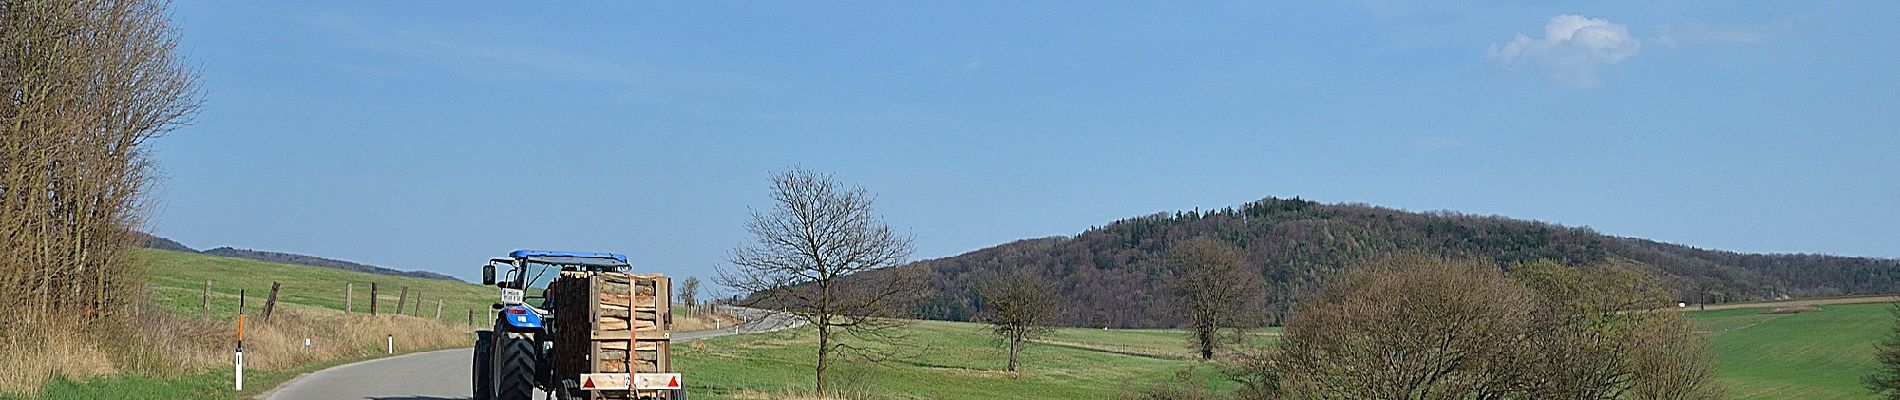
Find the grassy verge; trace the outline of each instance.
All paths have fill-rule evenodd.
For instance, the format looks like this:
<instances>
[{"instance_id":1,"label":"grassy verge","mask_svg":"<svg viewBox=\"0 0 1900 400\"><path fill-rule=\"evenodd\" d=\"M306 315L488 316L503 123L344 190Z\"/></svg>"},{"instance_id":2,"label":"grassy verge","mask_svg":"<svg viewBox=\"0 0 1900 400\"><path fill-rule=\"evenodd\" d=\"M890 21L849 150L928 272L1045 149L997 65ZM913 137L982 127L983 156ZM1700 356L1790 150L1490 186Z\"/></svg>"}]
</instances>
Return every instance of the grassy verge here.
<instances>
[{"instance_id":1,"label":"grassy verge","mask_svg":"<svg viewBox=\"0 0 1900 400\"><path fill-rule=\"evenodd\" d=\"M163 379L144 376L118 376L81 381L57 380L49 383L38 397L43 400L79 400L102 399L148 400L206 399L247 399L272 389L301 375L336 366L383 357L379 355L336 359L306 364L292 368L269 371L246 371L246 386L244 391L233 390L233 371L225 369ZM417 351L398 353L405 354L441 349L421 349Z\"/></svg>"},{"instance_id":2,"label":"grassy verge","mask_svg":"<svg viewBox=\"0 0 1900 400\"><path fill-rule=\"evenodd\" d=\"M457 282L366 274L339 270L146 249L139 254L151 276L146 302L111 318L0 328L0 394L17 398L216 398L229 393L231 352L236 339L236 313L239 289L245 289L249 306L246 333L247 387L263 390L303 372L330 365L381 356L386 335L394 335L400 349L436 349L467 346L472 342L467 310L480 306L478 316L485 326L487 307L496 297L487 287ZM277 309L268 321L261 315L272 282L281 283ZM367 316L370 281L382 287L379 300L383 315ZM357 282L353 293L355 314L344 314L345 282ZM213 280L211 312L207 316L202 309L205 279ZM412 289L403 315L394 315L401 286ZM435 301L443 302L442 318L435 318ZM307 338L312 344L307 352L303 344Z\"/></svg>"}]
</instances>

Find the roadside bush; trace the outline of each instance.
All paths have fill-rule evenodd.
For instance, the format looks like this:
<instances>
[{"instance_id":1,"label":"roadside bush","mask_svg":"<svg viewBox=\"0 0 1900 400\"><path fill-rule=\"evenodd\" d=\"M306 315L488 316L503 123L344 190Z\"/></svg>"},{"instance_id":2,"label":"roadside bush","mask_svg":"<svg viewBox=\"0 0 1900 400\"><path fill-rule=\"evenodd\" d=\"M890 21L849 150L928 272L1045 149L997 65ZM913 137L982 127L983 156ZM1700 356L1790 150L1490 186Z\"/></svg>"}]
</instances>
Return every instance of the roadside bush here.
<instances>
[{"instance_id":1,"label":"roadside bush","mask_svg":"<svg viewBox=\"0 0 1900 400\"><path fill-rule=\"evenodd\" d=\"M1225 370L1240 384L1243 398L1576 399L1699 399L1716 397L1712 365L1703 342L1678 314L1658 311L1667 301L1669 291L1643 272L1611 265L1578 269L1547 262L1513 265L1509 276L1491 262L1407 255L1367 264L1333 281L1320 293L1302 300L1278 346L1230 359Z\"/></svg>"}]
</instances>

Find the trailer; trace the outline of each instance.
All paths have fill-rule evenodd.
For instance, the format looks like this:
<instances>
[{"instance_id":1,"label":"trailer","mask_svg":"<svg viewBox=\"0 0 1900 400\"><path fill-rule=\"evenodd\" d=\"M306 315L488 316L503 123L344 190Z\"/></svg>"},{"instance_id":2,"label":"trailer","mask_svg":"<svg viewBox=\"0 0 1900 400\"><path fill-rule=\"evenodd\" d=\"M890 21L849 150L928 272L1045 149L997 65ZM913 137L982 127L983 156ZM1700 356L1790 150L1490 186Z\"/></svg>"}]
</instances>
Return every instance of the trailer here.
<instances>
[{"instance_id":1,"label":"trailer","mask_svg":"<svg viewBox=\"0 0 1900 400\"><path fill-rule=\"evenodd\" d=\"M510 253L509 257L492 259L483 269L483 283L500 287L502 300L495 305L498 312L493 330L478 331L474 359L474 397L478 400L529 400L537 389L553 400L685 400L686 394L681 375L672 369L670 354L670 280L660 274L632 274L624 255L608 253L587 253L522 250ZM497 267L508 268L497 280Z\"/></svg>"}]
</instances>

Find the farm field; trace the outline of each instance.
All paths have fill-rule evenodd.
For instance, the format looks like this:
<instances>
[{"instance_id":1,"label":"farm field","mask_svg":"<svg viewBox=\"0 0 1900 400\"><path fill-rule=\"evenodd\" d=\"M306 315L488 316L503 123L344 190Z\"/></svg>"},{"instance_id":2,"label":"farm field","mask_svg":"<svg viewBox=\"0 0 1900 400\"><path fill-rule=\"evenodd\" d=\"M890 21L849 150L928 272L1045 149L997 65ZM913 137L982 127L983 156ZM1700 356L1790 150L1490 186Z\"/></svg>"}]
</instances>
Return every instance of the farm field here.
<instances>
[{"instance_id":1,"label":"farm field","mask_svg":"<svg viewBox=\"0 0 1900 400\"><path fill-rule=\"evenodd\" d=\"M1706 332L1719 363L1718 379L1730 399L1862 399L1872 396L1861 384L1861 377L1874 371L1873 347L1886 333L1893 321L1887 303L1823 304L1820 311L1795 314L1761 314L1771 307L1742 308L1687 313L1699 332Z\"/></svg>"},{"instance_id":2,"label":"farm field","mask_svg":"<svg viewBox=\"0 0 1900 400\"><path fill-rule=\"evenodd\" d=\"M868 393L873 398L989 399L1006 398L1084 399L1114 398L1130 383L1140 385L1164 383L1178 385L1176 373L1192 367L1190 383L1226 390L1232 387L1213 369L1181 358L1138 355L1091 349L1127 347L1144 351L1187 353L1187 341L1178 330L1143 330L1063 329L1050 337L1072 345L1028 344L1020 361L1024 372L1019 377L1003 371L1008 355L985 334L985 324L921 320L910 327L915 358L878 364L846 361L837 364L830 385L849 393ZM694 399L739 399L778 398L808 394L813 386L811 365L816 338L815 331L809 327L774 333L723 337L674 347L676 367L693 378L687 382ZM1171 345L1179 350L1162 351Z\"/></svg>"},{"instance_id":3,"label":"farm field","mask_svg":"<svg viewBox=\"0 0 1900 400\"><path fill-rule=\"evenodd\" d=\"M1024 374L1016 377L1001 371L1007 355L985 335L982 324L921 320L910 329L918 348L915 359L881 364L842 362L831 384L848 392L875 393L874 398L922 398L947 399L1018 398L1092 399L1116 397L1124 388L1175 380L1175 373L1191 367L1194 382L1222 391L1233 387L1211 367L1194 362L1184 331L1165 329L1115 329L1061 328L1038 343L1028 345L1023 358ZM1729 399L1857 399L1869 397L1859 378L1875 369L1871 350L1892 321L1885 303L1843 304L1833 301L1821 305L1821 311L1796 314L1761 314L1780 303L1686 313L1698 331L1707 335L1720 365L1717 378ZM812 386L810 368L815 335L808 327L785 332L720 338L675 348L679 368L698 379L687 380L696 398L725 399L781 398L808 392ZM1278 332L1275 328L1255 333L1257 343L1269 343ZM1870 297L1860 301L1882 301L1885 297Z\"/></svg>"},{"instance_id":4,"label":"farm field","mask_svg":"<svg viewBox=\"0 0 1900 400\"><path fill-rule=\"evenodd\" d=\"M434 317L437 299L443 301L442 320L466 323L469 311L473 309L479 322L497 297L493 289L475 284L440 280L372 274L334 269L160 250L142 249L140 254L151 275L150 301L156 306L179 315L197 315L201 313L203 291L206 280L212 280L212 314L225 316L234 315L238 306L240 290L245 292L248 313L260 313L273 281L280 282L279 307L338 310L343 310L346 284L353 285L353 312L369 313L370 283L379 285L378 304L382 313L392 313L404 286L409 288L412 308L419 290L422 299L421 316ZM405 308L404 314L417 315L417 310Z\"/></svg>"}]
</instances>

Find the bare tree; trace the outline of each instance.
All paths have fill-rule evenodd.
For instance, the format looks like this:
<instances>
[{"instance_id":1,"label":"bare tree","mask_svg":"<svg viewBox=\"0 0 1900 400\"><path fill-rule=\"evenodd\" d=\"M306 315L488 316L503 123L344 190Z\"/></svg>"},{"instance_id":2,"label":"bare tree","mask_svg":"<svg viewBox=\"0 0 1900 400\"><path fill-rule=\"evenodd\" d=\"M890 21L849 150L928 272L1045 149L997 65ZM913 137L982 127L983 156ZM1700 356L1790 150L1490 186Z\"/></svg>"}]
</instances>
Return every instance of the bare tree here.
<instances>
[{"instance_id":1,"label":"bare tree","mask_svg":"<svg viewBox=\"0 0 1900 400\"><path fill-rule=\"evenodd\" d=\"M991 326L990 333L1006 346L1008 351L1007 372L1019 372L1019 355L1025 342L1038 338L1052 331L1049 325L1058 314L1059 300L1054 288L1040 276L1026 270L1019 270L1015 273L1003 275L989 279L980 289L984 304L989 310L980 318Z\"/></svg>"},{"instance_id":2,"label":"bare tree","mask_svg":"<svg viewBox=\"0 0 1900 400\"><path fill-rule=\"evenodd\" d=\"M1264 311L1265 282L1260 272L1251 268L1239 250L1233 246L1203 235L1175 245L1164 258L1169 276L1168 288L1177 298L1180 312L1186 313L1190 330L1202 360L1212 359L1216 349L1244 338L1243 328L1255 326L1260 321Z\"/></svg>"},{"instance_id":3,"label":"bare tree","mask_svg":"<svg viewBox=\"0 0 1900 400\"><path fill-rule=\"evenodd\" d=\"M677 289L679 301L690 309L694 308L698 303L697 299L700 282L696 276L690 276L680 282Z\"/></svg>"},{"instance_id":4,"label":"bare tree","mask_svg":"<svg viewBox=\"0 0 1900 400\"><path fill-rule=\"evenodd\" d=\"M728 259L732 269L720 268L718 282L750 294L740 305L780 309L809 323L817 331L815 374L817 394L827 394L826 372L835 353L879 362L898 353L896 344L904 338L903 322L893 318L905 315L924 293L920 276L913 271L886 268L904 263L912 250L911 238L898 234L872 212L871 197L861 188L847 188L835 181L831 175L793 168L772 178L773 209L769 212L754 211L747 227L754 241L734 248ZM842 332L853 341L835 336Z\"/></svg>"},{"instance_id":5,"label":"bare tree","mask_svg":"<svg viewBox=\"0 0 1900 400\"><path fill-rule=\"evenodd\" d=\"M130 260L137 238L131 233L140 221L142 194L151 177L145 142L185 123L198 106L194 72L173 57L178 34L169 24L163 1L121 0L46 0L38 1L0 1L0 255L0 289L22 298L24 314L104 316L131 302L123 293L134 293L143 278Z\"/></svg>"}]
</instances>

